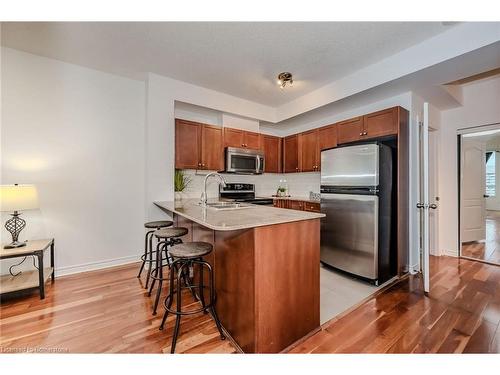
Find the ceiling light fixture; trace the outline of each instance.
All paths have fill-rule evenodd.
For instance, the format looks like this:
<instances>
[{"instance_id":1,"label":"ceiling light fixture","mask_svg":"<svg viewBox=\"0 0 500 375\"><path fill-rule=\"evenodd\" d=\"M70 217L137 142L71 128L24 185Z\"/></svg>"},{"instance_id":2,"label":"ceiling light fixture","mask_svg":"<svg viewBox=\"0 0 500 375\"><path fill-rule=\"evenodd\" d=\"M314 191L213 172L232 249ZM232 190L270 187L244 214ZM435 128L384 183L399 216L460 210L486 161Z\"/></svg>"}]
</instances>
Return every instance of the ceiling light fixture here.
<instances>
[{"instance_id":1,"label":"ceiling light fixture","mask_svg":"<svg viewBox=\"0 0 500 375\"><path fill-rule=\"evenodd\" d=\"M283 72L278 75L278 79L277 84L281 87L279 88L283 89L287 86L285 85L293 86L293 81L292 74L288 72Z\"/></svg>"}]
</instances>

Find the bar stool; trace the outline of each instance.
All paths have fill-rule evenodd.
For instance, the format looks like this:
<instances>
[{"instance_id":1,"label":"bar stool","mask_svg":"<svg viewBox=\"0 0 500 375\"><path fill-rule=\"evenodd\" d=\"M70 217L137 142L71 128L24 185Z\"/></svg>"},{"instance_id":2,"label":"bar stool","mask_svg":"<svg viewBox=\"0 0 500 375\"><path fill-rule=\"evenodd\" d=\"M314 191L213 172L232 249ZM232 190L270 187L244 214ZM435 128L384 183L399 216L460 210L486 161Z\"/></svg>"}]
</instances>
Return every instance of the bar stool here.
<instances>
[{"instance_id":1,"label":"bar stool","mask_svg":"<svg viewBox=\"0 0 500 375\"><path fill-rule=\"evenodd\" d=\"M169 227L173 225L173 221L152 221L144 224L144 227L151 230L148 231L145 236L145 240L144 253L141 257L142 262L137 278L140 278L146 263L148 263L150 269L153 262L153 247L152 243L153 237L153 233L157 230L163 228ZM146 279L145 289L147 289L149 281L150 276L150 272L147 272Z\"/></svg>"},{"instance_id":2,"label":"bar stool","mask_svg":"<svg viewBox=\"0 0 500 375\"><path fill-rule=\"evenodd\" d=\"M175 347L179 332L181 316L186 315L190 315L202 312L210 312L216 324L220 334L221 340L225 339L221 324L215 309L215 298L214 277L212 268L210 264L202 259L202 257L212 252L213 247L210 243L202 242L192 242L173 245L168 252L175 259L171 265L169 293L164 302L165 312L159 329L163 330L167 318L169 313L176 314L176 319L171 348L171 353L175 353ZM198 296L197 300L202 304L201 308L195 309L188 311L182 311L181 300L181 294L182 290L187 288L198 291ZM195 265L199 267L199 284L190 284L182 286L182 281L187 270L191 276L194 272ZM203 271L205 267L209 274L209 286L204 285ZM208 304L205 303L204 292L206 288L210 292ZM176 310L172 309L174 294L176 297ZM176 282L176 289L174 292L174 279ZM176 277L173 276L176 272Z\"/></svg>"},{"instance_id":3,"label":"bar stool","mask_svg":"<svg viewBox=\"0 0 500 375\"><path fill-rule=\"evenodd\" d=\"M156 281L158 281L158 286L153 309L153 315L156 315L158 303L161 296L161 292L163 281L167 279L163 277L163 267L168 266L170 269L170 258L168 252L168 246L172 246L183 242L179 237L186 235L188 233L188 229L181 227L172 227L170 228L165 228L157 230L153 233L157 240L156 253L155 260L156 258L155 267L151 269L150 275L152 280L148 295L151 296ZM167 262L166 264L162 263L165 261Z\"/></svg>"}]
</instances>

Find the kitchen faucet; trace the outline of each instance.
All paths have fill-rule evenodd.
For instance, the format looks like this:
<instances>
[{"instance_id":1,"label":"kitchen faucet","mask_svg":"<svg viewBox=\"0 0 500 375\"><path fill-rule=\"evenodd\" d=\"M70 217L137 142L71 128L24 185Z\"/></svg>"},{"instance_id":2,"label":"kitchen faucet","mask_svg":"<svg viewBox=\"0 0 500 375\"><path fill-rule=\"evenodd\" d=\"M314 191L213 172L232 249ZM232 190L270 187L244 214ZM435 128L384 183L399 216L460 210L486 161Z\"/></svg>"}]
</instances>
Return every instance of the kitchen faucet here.
<instances>
[{"instance_id":1,"label":"kitchen faucet","mask_svg":"<svg viewBox=\"0 0 500 375\"><path fill-rule=\"evenodd\" d=\"M204 189L201 195L200 202L201 206L206 206L207 202L207 192L206 194L207 186L207 182L208 178L212 176L217 177L219 178L220 182L225 188L227 184L225 178L220 174L216 172L211 172L206 175L204 179Z\"/></svg>"}]
</instances>

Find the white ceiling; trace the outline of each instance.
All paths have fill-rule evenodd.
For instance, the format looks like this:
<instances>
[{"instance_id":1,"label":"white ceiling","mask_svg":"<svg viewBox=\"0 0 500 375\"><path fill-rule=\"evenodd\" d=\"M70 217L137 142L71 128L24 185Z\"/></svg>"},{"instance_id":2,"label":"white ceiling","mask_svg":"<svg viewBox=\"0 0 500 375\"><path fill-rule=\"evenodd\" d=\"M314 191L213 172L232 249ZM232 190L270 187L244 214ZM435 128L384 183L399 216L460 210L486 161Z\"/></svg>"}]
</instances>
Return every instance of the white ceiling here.
<instances>
[{"instance_id":1,"label":"white ceiling","mask_svg":"<svg viewBox=\"0 0 500 375\"><path fill-rule=\"evenodd\" d=\"M2 45L32 53L116 74L143 80L147 71L198 85L271 106L281 105L442 32L455 26L435 22L416 23L406 22L387 22L263 23L93 23L2 23ZM282 90L278 88L275 78L280 71L292 71L295 80L293 88Z\"/></svg>"}]
</instances>

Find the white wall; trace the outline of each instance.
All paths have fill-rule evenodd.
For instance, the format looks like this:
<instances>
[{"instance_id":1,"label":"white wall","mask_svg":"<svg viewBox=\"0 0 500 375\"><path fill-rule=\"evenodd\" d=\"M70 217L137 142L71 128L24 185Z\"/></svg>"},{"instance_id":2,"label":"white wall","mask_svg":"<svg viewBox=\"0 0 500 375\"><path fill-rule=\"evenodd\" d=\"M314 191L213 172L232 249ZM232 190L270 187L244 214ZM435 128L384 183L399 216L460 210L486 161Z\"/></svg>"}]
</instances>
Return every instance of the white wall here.
<instances>
[{"instance_id":1,"label":"white wall","mask_svg":"<svg viewBox=\"0 0 500 375\"><path fill-rule=\"evenodd\" d=\"M144 171L145 167L144 144L144 83L41 57L2 47L2 99L1 134L1 184L22 183L34 183L39 190L40 210L26 212L27 228L21 233L21 239L56 237L56 268L59 274L68 273L136 260L143 242L144 202ZM9 241L10 236L2 225L2 242ZM4 273L8 262L2 262ZM2 224L8 215L2 214Z\"/></svg>"},{"instance_id":2,"label":"white wall","mask_svg":"<svg viewBox=\"0 0 500 375\"><path fill-rule=\"evenodd\" d=\"M202 107L176 101L174 105L174 110L175 118L178 118L191 121L214 125L222 126L223 121L222 119L223 113L212 109Z\"/></svg>"},{"instance_id":3,"label":"white wall","mask_svg":"<svg viewBox=\"0 0 500 375\"><path fill-rule=\"evenodd\" d=\"M224 127L234 128L239 129L255 132L259 132L259 121L257 120L244 118L239 116L231 115L232 114L222 113L222 122Z\"/></svg>"},{"instance_id":4,"label":"white wall","mask_svg":"<svg viewBox=\"0 0 500 375\"><path fill-rule=\"evenodd\" d=\"M441 112L441 125L439 161L440 178L439 182L440 200L440 217L439 226L440 236L439 240L441 252L454 256L458 256L458 205L457 160L457 130L496 123L500 123L500 77L490 79L466 85L463 88L464 106Z\"/></svg>"}]
</instances>

